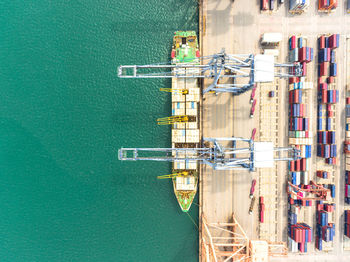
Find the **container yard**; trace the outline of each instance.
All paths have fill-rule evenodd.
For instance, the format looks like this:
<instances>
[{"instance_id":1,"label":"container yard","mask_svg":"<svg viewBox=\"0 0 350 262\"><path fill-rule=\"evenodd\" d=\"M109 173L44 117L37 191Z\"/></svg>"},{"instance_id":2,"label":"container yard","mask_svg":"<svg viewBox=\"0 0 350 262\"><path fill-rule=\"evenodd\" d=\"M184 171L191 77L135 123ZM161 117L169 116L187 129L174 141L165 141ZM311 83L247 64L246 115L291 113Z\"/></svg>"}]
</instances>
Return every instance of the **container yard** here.
<instances>
[{"instance_id":1,"label":"container yard","mask_svg":"<svg viewBox=\"0 0 350 262\"><path fill-rule=\"evenodd\" d=\"M201 0L199 4L199 17L200 23L198 39L195 31L176 31L171 52L171 63L121 66L118 70L119 77L130 78L171 78L171 88L162 91L171 92L171 116L159 119L158 124L171 124L172 140L171 148L120 148L118 156L120 160L148 160L172 162L172 174L159 177L172 179L175 196L183 212L188 212L198 188L199 198L199 261L350 261L350 20L348 2L334 0L246 1L241 0L223 1ZM141 157L142 152L152 152L158 156ZM141 73L146 68L148 73Z\"/></svg>"},{"instance_id":2,"label":"container yard","mask_svg":"<svg viewBox=\"0 0 350 262\"><path fill-rule=\"evenodd\" d=\"M346 172L346 166L350 167L350 126L350 106L346 107L345 95L350 96L350 42L347 38L350 33L350 18L347 13L347 2L339 1L275 1L272 13L270 1L260 1L258 6L237 1L232 4L227 1L216 2L202 1L201 9L200 48L202 55L208 55L223 47L229 53L243 53L247 52L272 54L278 62L299 62L303 70L301 76L280 79L276 78L272 83L260 83L250 91L237 96L222 94L215 96L205 96L202 109L203 137L221 134L228 136L244 136L254 130L254 141L270 141L280 146L292 146L300 150L300 159L293 161L276 163L274 167L249 173L233 171L221 173L202 166L199 192L202 229L200 233L200 261L232 261L256 261L346 261L350 259L349 216L350 205L346 197L350 195L350 180ZM216 240L226 235L210 231L209 223L232 223L232 214L244 231L248 242L257 239L264 241L270 250L267 260L247 258L237 249L222 249ZM256 181L255 190L256 206L252 215L248 215L252 200L248 196L254 179ZM251 250L250 256L256 258L258 249ZM268 43L270 38L275 38L276 43ZM207 233L212 233L212 246ZM210 82L203 80L203 88ZM215 252L217 260L211 255Z\"/></svg>"}]
</instances>

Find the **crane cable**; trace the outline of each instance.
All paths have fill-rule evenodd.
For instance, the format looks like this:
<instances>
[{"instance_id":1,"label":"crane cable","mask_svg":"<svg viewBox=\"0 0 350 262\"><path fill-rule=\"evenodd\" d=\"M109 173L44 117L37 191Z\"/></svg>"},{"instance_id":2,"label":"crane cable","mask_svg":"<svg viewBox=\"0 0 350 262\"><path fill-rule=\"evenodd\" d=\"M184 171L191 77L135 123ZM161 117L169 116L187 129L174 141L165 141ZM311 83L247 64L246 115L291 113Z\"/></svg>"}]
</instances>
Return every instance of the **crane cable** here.
<instances>
[{"instance_id":1,"label":"crane cable","mask_svg":"<svg viewBox=\"0 0 350 262\"><path fill-rule=\"evenodd\" d=\"M197 230L199 230L199 227L198 226L193 219L189 214L189 213L186 212L187 215L195 226L196 226Z\"/></svg>"}]
</instances>

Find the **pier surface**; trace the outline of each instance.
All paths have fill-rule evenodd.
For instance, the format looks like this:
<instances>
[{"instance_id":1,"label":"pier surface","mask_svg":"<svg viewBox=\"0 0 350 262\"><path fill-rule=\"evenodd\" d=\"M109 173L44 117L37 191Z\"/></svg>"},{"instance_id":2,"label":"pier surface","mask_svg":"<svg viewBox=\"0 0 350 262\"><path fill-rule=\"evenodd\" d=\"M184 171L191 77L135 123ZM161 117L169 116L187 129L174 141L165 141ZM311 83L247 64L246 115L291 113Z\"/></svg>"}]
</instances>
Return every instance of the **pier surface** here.
<instances>
[{"instance_id":1,"label":"pier surface","mask_svg":"<svg viewBox=\"0 0 350 262\"><path fill-rule=\"evenodd\" d=\"M338 155L342 158L341 145L344 140L345 121L342 113L345 107L345 69L346 46L345 36L350 35L350 15L347 15L342 0L334 13L330 14L322 14L317 11L317 1L311 1L311 5L306 13L299 15L292 15L288 13L288 1L275 12L260 13L259 1L232 0L202 0L200 7L200 36L202 57L219 52L223 47L228 54L257 54L262 52L259 43L261 35L266 32L280 32L283 36L279 57L279 61L287 61L288 49L288 36L293 35L300 35L308 38L308 46L313 47L316 55L317 47L317 35L328 33L337 33L341 35L340 47L337 52L337 57L339 66L338 87L340 91L340 101L337 112L338 118L337 140L338 148ZM243 171L214 171L208 166L202 166L200 188L200 212L211 222L228 222L233 212L250 239L258 239L260 235L257 208L256 204L253 215L248 214L250 202L249 193L252 178L262 181L260 171L253 172ZM257 102L257 109L253 118L249 117L250 107L250 91L238 96L233 96L229 93L216 95L206 94L203 99L202 126L202 136L207 137L241 137L250 138L253 128L257 128L256 140L259 141L260 132L263 127L262 116L263 112L259 112L259 103L265 99L259 96L265 94L257 90L256 94ZM284 190L287 179L287 163L278 163L277 169L271 170L276 201L275 221L270 221L272 225L266 237L272 241L287 241L287 197ZM277 141L276 146L288 146L288 113L287 80L281 79L278 84L279 91L276 100L276 122L271 139ZM341 218L343 207L343 180L344 167L342 161L337 170L339 179L336 180L337 195L336 200L337 209L336 214L336 238L334 242L334 252L344 258L342 242L343 224ZM311 66L312 70L308 74L314 85L311 109L313 113L311 121L311 129L315 135L316 129L316 88L317 78L316 63L315 58ZM312 255L303 256L293 255L286 258L278 258L278 261L286 260L295 261L315 261L316 256ZM314 137L313 146L313 167L309 173L315 173L316 164L315 149L316 141ZM259 197L259 184L257 184L255 196ZM313 216L308 218L312 226L315 221ZM200 261L205 261L205 257L201 253L200 244ZM203 88L207 87L210 81L203 82ZM329 258L334 259L336 255L329 254Z\"/></svg>"}]
</instances>

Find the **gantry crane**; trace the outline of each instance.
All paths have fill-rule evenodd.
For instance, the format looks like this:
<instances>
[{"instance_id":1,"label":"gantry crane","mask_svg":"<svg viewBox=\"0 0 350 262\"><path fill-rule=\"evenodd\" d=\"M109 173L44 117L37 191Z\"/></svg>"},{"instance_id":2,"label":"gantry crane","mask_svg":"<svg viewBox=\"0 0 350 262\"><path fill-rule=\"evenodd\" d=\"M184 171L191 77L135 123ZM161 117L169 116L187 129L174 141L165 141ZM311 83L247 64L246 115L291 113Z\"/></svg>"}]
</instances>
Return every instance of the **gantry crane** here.
<instances>
[{"instance_id":1,"label":"gantry crane","mask_svg":"<svg viewBox=\"0 0 350 262\"><path fill-rule=\"evenodd\" d=\"M200 78L213 79L213 83L203 90L203 94L210 92L211 93L230 92L236 95L243 93L252 88L255 82L272 82L274 77L284 77L301 76L302 70L300 63L274 63L273 59L260 59L263 57L272 57L267 55L239 54L226 54L224 49L219 53L202 57L196 58L192 61L188 61L185 63L171 63L143 65L123 65L118 67L118 76L122 78ZM231 83L218 83L221 78L232 79ZM265 79L268 74L270 79ZM262 75L264 79L260 79Z\"/></svg>"},{"instance_id":2,"label":"gantry crane","mask_svg":"<svg viewBox=\"0 0 350 262\"><path fill-rule=\"evenodd\" d=\"M180 115L177 115L173 116L161 118L158 118L157 120L157 124L160 125L169 125L177 123L182 123L191 122L195 121L195 116Z\"/></svg>"},{"instance_id":3,"label":"gantry crane","mask_svg":"<svg viewBox=\"0 0 350 262\"><path fill-rule=\"evenodd\" d=\"M190 92L189 91L188 89L184 89L168 88L160 88L160 91L169 92L175 93L178 94L186 95Z\"/></svg>"},{"instance_id":4,"label":"gantry crane","mask_svg":"<svg viewBox=\"0 0 350 262\"><path fill-rule=\"evenodd\" d=\"M285 242L268 242L264 240L253 240L249 238L237 220L234 214L232 214L232 218L228 221L220 222L209 222L202 211L201 220L201 231L200 244L202 251L202 261L211 262L217 262L222 261L226 262L231 261L268 261L269 256L283 257L287 255L288 250Z\"/></svg>"},{"instance_id":5,"label":"gantry crane","mask_svg":"<svg viewBox=\"0 0 350 262\"><path fill-rule=\"evenodd\" d=\"M171 179L176 177L180 177L189 175L189 172L188 171L185 171L181 172L170 174L159 176L156 177L159 179Z\"/></svg>"},{"instance_id":6,"label":"gantry crane","mask_svg":"<svg viewBox=\"0 0 350 262\"><path fill-rule=\"evenodd\" d=\"M293 147L283 148L274 148L272 143L266 142L255 142L250 139L231 137L233 138L203 138L205 146L198 148L119 148L118 155L119 160L133 160L170 161L168 162L181 161L197 161L210 166L216 170L226 170L237 169L253 171L256 167L272 167L274 162L275 161L286 160L296 160L300 158L300 151ZM222 142L231 142L232 147L224 147ZM248 146L239 148L237 146L238 143L246 143Z\"/></svg>"},{"instance_id":7,"label":"gantry crane","mask_svg":"<svg viewBox=\"0 0 350 262\"><path fill-rule=\"evenodd\" d=\"M311 188L301 188L296 185L292 184L289 180L287 186L287 187L287 193L291 195L293 195L303 200L328 200L330 197L330 189L325 188L321 185L320 184L316 184L314 181L310 181ZM301 192L307 193L315 195L312 197L302 197L296 194L300 192Z\"/></svg>"}]
</instances>

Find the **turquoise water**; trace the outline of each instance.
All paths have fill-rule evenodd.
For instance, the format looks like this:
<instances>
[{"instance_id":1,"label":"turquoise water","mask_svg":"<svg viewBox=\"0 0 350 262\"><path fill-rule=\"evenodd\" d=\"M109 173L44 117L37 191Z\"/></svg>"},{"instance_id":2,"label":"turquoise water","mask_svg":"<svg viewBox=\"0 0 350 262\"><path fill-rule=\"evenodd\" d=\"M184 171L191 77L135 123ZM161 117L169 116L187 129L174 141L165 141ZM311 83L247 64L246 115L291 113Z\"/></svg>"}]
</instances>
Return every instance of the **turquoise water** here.
<instances>
[{"instance_id":1,"label":"turquoise water","mask_svg":"<svg viewBox=\"0 0 350 262\"><path fill-rule=\"evenodd\" d=\"M198 231L186 214L181 212L172 190L171 181L157 180L155 176L170 173L170 165L166 163L140 162L122 162L117 160L117 149L121 147L170 147L170 128L156 126L155 118L170 115L169 94L158 91L159 87L169 87L170 82L166 80L139 80L117 79L115 70L119 64L149 63L169 60L173 31L178 30L196 30L198 25L197 0L160 0L134 1L130 0L70 1L33 0L23 1L13 0L0 3L0 204L0 261L198 261ZM198 222L198 208L193 204L190 214Z\"/></svg>"}]
</instances>

